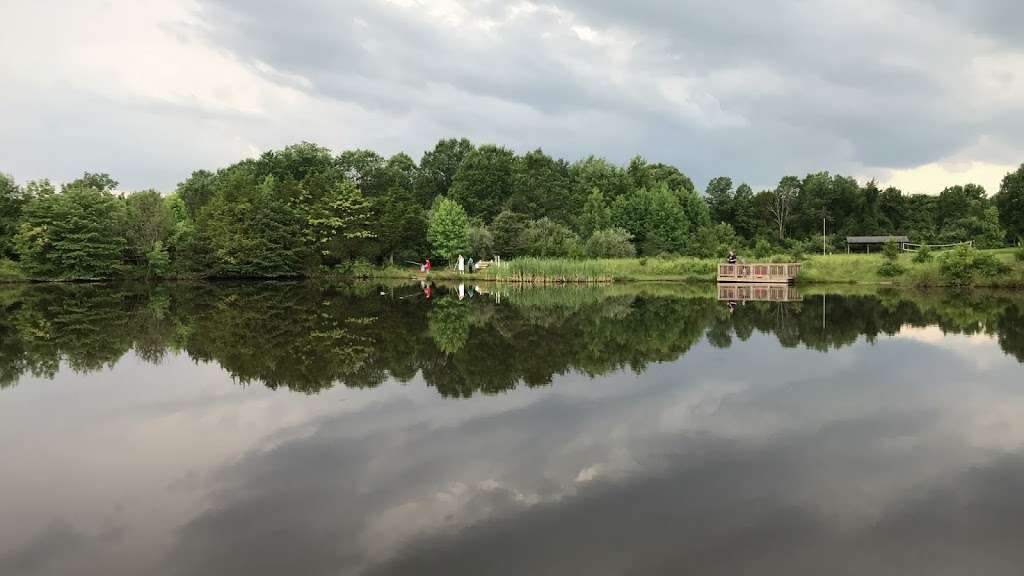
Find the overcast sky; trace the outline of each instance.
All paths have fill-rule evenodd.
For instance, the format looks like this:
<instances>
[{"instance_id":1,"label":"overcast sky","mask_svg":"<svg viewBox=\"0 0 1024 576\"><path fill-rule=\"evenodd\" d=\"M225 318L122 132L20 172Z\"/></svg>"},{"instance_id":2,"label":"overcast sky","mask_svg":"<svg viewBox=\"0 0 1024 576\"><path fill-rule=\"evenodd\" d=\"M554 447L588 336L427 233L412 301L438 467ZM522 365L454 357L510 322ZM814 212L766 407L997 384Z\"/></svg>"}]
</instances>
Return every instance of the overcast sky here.
<instances>
[{"instance_id":1,"label":"overcast sky","mask_svg":"<svg viewBox=\"0 0 1024 576\"><path fill-rule=\"evenodd\" d=\"M679 166L702 187L711 176L727 175L758 187L773 185L782 175L827 170L894 184L910 192L936 192L945 185L975 181L994 193L1003 174L1024 161L1024 2L1013 0L871 0L788 1L776 0L554 0L546 2L475 0L0 0L4 24L0 40L0 169L21 181L34 178L71 179L85 170L109 172L127 189L155 187L169 192L194 169L215 167L306 139L337 150L366 146L387 155L404 150L417 159L441 137L459 136L506 145L520 152L538 147L571 161L593 153L623 164L634 154Z\"/></svg>"}]
</instances>

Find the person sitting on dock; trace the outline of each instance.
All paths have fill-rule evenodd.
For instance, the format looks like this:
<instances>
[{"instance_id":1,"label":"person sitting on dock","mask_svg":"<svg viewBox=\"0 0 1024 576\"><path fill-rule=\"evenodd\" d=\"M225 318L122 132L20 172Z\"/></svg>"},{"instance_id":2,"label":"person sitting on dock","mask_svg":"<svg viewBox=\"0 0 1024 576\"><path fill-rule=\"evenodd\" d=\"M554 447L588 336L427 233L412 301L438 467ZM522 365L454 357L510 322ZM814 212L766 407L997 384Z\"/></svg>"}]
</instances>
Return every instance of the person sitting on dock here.
<instances>
[{"instance_id":1,"label":"person sitting on dock","mask_svg":"<svg viewBox=\"0 0 1024 576\"><path fill-rule=\"evenodd\" d=\"M730 250L728 255L727 258L727 263L730 264L736 264L737 262L737 257L734 251Z\"/></svg>"}]
</instances>

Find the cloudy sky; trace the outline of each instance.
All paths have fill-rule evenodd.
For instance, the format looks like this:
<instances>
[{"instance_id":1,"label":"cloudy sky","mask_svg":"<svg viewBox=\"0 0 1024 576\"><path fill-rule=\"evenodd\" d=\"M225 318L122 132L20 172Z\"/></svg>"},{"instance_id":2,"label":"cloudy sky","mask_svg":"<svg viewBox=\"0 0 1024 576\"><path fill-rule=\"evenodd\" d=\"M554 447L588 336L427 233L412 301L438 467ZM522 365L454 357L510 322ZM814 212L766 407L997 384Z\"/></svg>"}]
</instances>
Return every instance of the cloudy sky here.
<instances>
[{"instance_id":1,"label":"cloudy sky","mask_svg":"<svg viewBox=\"0 0 1024 576\"><path fill-rule=\"evenodd\" d=\"M0 0L5 26L0 38L0 169L20 181L42 177L65 181L86 170L110 172L127 189L151 187L170 190L196 168L211 168L305 139L333 148L368 147L385 154L406 151L416 158L441 137L462 136L523 151L537 147L571 160L594 153L622 163L635 153L679 166L702 186L712 176L725 175L760 186L772 185L782 174L829 170L894 184L909 192L937 192L944 185L974 181L995 192L1002 175L1024 159L1024 4L1015 0L827 0L817 1L747 0L724 3L702 0L551 0L546 2L477 0Z\"/></svg>"}]
</instances>

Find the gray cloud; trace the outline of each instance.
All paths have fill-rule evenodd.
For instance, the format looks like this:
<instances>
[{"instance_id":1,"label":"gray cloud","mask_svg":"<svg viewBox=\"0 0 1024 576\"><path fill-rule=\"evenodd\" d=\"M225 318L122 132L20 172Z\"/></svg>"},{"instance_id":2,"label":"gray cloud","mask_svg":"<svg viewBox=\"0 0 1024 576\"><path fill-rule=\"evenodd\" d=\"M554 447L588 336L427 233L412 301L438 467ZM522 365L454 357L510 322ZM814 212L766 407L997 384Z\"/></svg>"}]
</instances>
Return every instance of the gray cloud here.
<instances>
[{"instance_id":1,"label":"gray cloud","mask_svg":"<svg viewBox=\"0 0 1024 576\"><path fill-rule=\"evenodd\" d=\"M103 69L83 84L74 57L42 58L47 75L68 81L58 100L36 71L14 76L21 97L3 102L0 168L22 178L46 175L68 179L85 168L111 171L130 187L171 186L195 168L217 166L264 149L308 139L336 148L364 145L390 154L404 149L416 156L439 138L463 135L524 150L539 147L572 160L594 152L623 163L634 153L678 165L699 183L719 174L767 186L783 175L826 169L868 177L942 161L1017 164L1024 153L1024 43L1017 29L1024 7L1010 0L980 3L963 0L896 0L813 3L776 0L721 3L699 0L500 2L475 1L296 0L287 6L265 0L178 0L147 25L163 43L162 59L147 60L147 50L107 51L87 64L119 57L140 71L180 59L197 64L183 71L178 85L164 78L105 92L97 104L95 90L109 79ZM112 24L130 28L142 17L116 2ZM26 38L49 22L22 15ZM85 33L82 18L66 23L70 30Z\"/></svg>"}]
</instances>

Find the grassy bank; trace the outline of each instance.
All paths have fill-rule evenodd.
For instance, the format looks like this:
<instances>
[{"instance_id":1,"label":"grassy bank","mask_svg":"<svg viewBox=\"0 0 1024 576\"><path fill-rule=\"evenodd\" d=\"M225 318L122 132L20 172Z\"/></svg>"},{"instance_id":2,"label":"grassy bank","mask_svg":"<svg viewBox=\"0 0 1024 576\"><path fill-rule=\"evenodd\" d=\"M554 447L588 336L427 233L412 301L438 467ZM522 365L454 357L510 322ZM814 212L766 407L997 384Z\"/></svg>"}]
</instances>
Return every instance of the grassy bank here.
<instances>
[{"instance_id":1,"label":"grassy bank","mask_svg":"<svg viewBox=\"0 0 1024 576\"><path fill-rule=\"evenodd\" d=\"M879 254L835 254L826 256L812 256L805 259L798 281L799 284L823 284L828 283L843 284L871 284L924 287L941 287L950 285L950 281L941 274L938 255L929 262L922 263L914 262L912 254L901 254L897 263L905 269L904 273L894 277L884 277L877 272L885 259ZM973 286L988 287L1024 288L1024 263L1017 261L1013 249L1001 249L980 251L986 254L990 254L1009 268L1008 272L990 277L979 276L974 279Z\"/></svg>"},{"instance_id":2,"label":"grassy bank","mask_svg":"<svg viewBox=\"0 0 1024 576\"><path fill-rule=\"evenodd\" d=\"M693 258L680 257L673 258L593 259L559 259L517 258L475 273L471 277L481 280L527 283L605 283L621 281L715 281L717 261ZM422 277L415 268L402 268L384 268L375 270L370 274L375 277L392 278ZM451 280L464 279L468 276L449 269L435 269L429 276L436 280Z\"/></svg>"},{"instance_id":3,"label":"grassy bank","mask_svg":"<svg viewBox=\"0 0 1024 576\"><path fill-rule=\"evenodd\" d=\"M490 267L471 276L478 280L529 283L601 283L635 281L715 282L718 259L676 258L595 259L552 259L520 258L505 262L501 267ZM938 257L924 263L913 262L911 254L900 255L898 262L906 271L895 277L881 276L878 271L884 260L881 254L834 254L825 256L808 256L803 259L804 265L797 282L802 285L825 284L852 284L933 287L948 286L951 282L941 274ZM986 251L1008 267L1008 272L991 277L976 277L973 286L1024 288L1024 263L1017 261L1012 249ZM371 277L405 279L422 276L413 268L383 268L370 271ZM435 269L430 276L436 280L456 280L470 277L447 269ZM773 261L784 261L786 257L774 257Z\"/></svg>"},{"instance_id":4,"label":"grassy bank","mask_svg":"<svg viewBox=\"0 0 1024 576\"><path fill-rule=\"evenodd\" d=\"M469 275L444 268L435 268L429 277L436 281L468 280L534 284L579 284L625 282L715 282L718 260L683 257L662 258L661 257L621 259L557 259L517 258ZM797 284L804 285L841 284L941 287L952 284L941 272L938 256L925 263L914 262L911 254L902 254L897 261L905 271L896 277L881 276L878 271L885 259L879 254L835 254L824 256L805 256ZM1024 262L1016 260L1014 248L982 251L1005 265L1008 271L990 276L976 276L973 286L1024 289ZM404 280L423 278L414 267L389 267L377 268L364 264L358 268L318 275L321 280L346 280L355 277ZM14 261L0 260L0 282L23 282L29 280ZM779 262L788 260L785 256L777 256L770 259Z\"/></svg>"}]
</instances>

